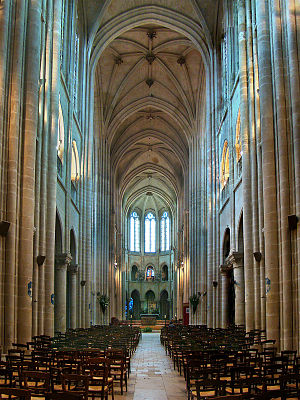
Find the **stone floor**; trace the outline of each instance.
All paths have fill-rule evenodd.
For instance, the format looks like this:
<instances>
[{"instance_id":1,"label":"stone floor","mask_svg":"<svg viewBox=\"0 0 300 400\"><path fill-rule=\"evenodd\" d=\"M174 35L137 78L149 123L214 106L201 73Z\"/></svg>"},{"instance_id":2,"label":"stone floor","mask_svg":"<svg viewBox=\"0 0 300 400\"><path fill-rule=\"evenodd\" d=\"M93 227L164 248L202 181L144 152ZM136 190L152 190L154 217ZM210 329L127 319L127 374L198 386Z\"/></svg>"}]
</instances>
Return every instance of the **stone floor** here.
<instances>
[{"instance_id":1,"label":"stone floor","mask_svg":"<svg viewBox=\"0 0 300 400\"><path fill-rule=\"evenodd\" d=\"M160 337L159 333L144 333L137 350L131 361L131 372L128 384L128 393L124 392L123 396L121 396L119 387L115 387L115 399L137 400L186 400L187 398L184 379L178 372L174 370L169 357L165 355L165 351L160 342Z\"/></svg>"}]
</instances>

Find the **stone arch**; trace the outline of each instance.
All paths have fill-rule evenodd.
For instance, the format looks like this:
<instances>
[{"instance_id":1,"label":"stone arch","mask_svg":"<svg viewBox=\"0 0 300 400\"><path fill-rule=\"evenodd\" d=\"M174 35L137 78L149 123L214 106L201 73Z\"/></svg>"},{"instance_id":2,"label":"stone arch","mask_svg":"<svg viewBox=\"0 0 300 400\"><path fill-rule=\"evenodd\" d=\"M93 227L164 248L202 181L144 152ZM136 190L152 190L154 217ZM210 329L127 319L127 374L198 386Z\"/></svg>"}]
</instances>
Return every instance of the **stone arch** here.
<instances>
[{"instance_id":1,"label":"stone arch","mask_svg":"<svg viewBox=\"0 0 300 400\"><path fill-rule=\"evenodd\" d=\"M224 295L223 300L226 304L227 314L227 321L226 323L230 325L234 324L235 320L235 293L234 276L234 272L232 266L224 274L223 284L227 281L226 285L224 289ZM223 241L222 256L223 254L223 264L226 264L228 262L226 260L230 253L230 229L228 226L225 230Z\"/></svg>"},{"instance_id":2,"label":"stone arch","mask_svg":"<svg viewBox=\"0 0 300 400\"><path fill-rule=\"evenodd\" d=\"M244 253L244 245L243 228L243 213L242 211L240 218L238 226L237 239L238 240L237 247L239 253Z\"/></svg>"},{"instance_id":3,"label":"stone arch","mask_svg":"<svg viewBox=\"0 0 300 400\"><path fill-rule=\"evenodd\" d=\"M225 230L223 239L222 254L223 258L223 262L224 264L225 260L228 256L230 252L230 229L228 226Z\"/></svg>"},{"instance_id":4,"label":"stone arch","mask_svg":"<svg viewBox=\"0 0 300 400\"><path fill-rule=\"evenodd\" d=\"M137 281L138 279L138 268L136 264L133 264L131 268L131 281Z\"/></svg>"},{"instance_id":5,"label":"stone arch","mask_svg":"<svg viewBox=\"0 0 300 400\"><path fill-rule=\"evenodd\" d=\"M162 269L162 281L168 281L169 279L169 269L167 265L168 264L163 264Z\"/></svg>"},{"instance_id":6,"label":"stone arch","mask_svg":"<svg viewBox=\"0 0 300 400\"><path fill-rule=\"evenodd\" d=\"M131 298L133 299L132 318L136 320L139 319L140 319L141 305L140 296L140 292L136 289L134 290L133 290L131 294Z\"/></svg>"},{"instance_id":7,"label":"stone arch","mask_svg":"<svg viewBox=\"0 0 300 400\"><path fill-rule=\"evenodd\" d=\"M147 313L152 313L156 308L155 295L154 291L150 289L146 292L145 297L147 309Z\"/></svg>"},{"instance_id":8,"label":"stone arch","mask_svg":"<svg viewBox=\"0 0 300 400\"><path fill-rule=\"evenodd\" d=\"M74 266L77 262L77 242L75 232L73 228L70 231L70 251L72 258L72 264L74 264Z\"/></svg>"},{"instance_id":9,"label":"stone arch","mask_svg":"<svg viewBox=\"0 0 300 400\"><path fill-rule=\"evenodd\" d=\"M150 264L146 266L145 275L145 280L150 281L152 280L153 281L155 280L156 270L155 272L155 267L151 264Z\"/></svg>"},{"instance_id":10,"label":"stone arch","mask_svg":"<svg viewBox=\"0 0 300 400\"><path fill-rule=\"evenodd\" d=\"M63 250L63 227L61 218L58 211L56 211L56 215L55 232L55 254L62 254Z\"/></svg>"},{"instance_id":11,"label":"stone arch","mask_svg":"<svg viewBox=\"0 0 300 400\"><path fill-rule=\"evenodd\" d=\"M202 56L204 64L206 68L207 75L209 75L209 69L211 62L211 55L210 51L212 47L211 39L208 33L204 33L201 27L198 23L176 11L155 5L143 6L129 10L121 14L116 16L102 26L94 36L89 45L89 52L91 59L91 68L94 69L102 52L112 41L123 33L131 29L141 25L152 24L159 24L182 34L190 39Z\"/></svg>"},{"instance_id":12,"label":"stone arch","mask_svg":"<svg viewBox=\"0 0 300 400\"><path fill-rule=\"evenodd\" d=\"M170 309L169 296L167 290L163 290L160 295L160 312L161 318L166 319L164 318L169 319L170 317Z\"/></svg>"}]
</instances>

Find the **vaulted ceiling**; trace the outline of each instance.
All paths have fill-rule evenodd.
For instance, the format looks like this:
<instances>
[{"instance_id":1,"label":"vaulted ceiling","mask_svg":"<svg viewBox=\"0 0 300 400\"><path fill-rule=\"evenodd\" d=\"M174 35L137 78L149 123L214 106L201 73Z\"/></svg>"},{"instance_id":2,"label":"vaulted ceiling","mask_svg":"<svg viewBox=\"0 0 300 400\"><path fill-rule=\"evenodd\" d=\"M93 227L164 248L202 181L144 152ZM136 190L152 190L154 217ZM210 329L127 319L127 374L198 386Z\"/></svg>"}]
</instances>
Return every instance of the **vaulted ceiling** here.
<instances>
[{"instance_id":1,"label":"vaulted ceiling","mask_svg":"<svg viewBox=\"0 0 300 400\"><path fill-rule=\"evenodd\" d=\"M112 169L115 187L123 201L123 206L132 204L138 197L150 192L162 198L175 210L178 197L183 195L185 178L188 176L189 140L199 129L199 122L205 109L205 70L200 54L186 37L165 27L150 25L132 29L113 40L101 55L96 70L96 80L95 97L97 98L96 111L101 122L101 131L107 138L110 145Z\"/></svg>"}]
</instances>

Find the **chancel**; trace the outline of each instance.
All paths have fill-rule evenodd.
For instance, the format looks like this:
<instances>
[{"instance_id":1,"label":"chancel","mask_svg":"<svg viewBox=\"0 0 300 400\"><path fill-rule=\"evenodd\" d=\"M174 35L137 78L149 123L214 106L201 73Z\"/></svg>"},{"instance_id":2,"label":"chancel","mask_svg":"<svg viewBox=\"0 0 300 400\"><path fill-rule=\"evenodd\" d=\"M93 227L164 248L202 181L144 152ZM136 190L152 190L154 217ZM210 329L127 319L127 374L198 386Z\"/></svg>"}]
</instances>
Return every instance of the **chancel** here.
<instances>
[{"instance_id":1,"label":"chancel","mask_svg":"<svg viewBox=\"0 0 300 400\"><path fill-rule=\"evenodd\" d=\"M226 330L235 326L248 332L262 331L265 339L273 341L277 351L300 351L299 293L300 289L300 166L299 1L295 0L138 0L30 0L0 0L0 344L5 355L14 343L25 344L42 335L51 337L75 330L108 325L113 321L139 329L147 326L154 330L167 329L170 320L175 327L192 326Z\"/></svg>"}]
</instances>

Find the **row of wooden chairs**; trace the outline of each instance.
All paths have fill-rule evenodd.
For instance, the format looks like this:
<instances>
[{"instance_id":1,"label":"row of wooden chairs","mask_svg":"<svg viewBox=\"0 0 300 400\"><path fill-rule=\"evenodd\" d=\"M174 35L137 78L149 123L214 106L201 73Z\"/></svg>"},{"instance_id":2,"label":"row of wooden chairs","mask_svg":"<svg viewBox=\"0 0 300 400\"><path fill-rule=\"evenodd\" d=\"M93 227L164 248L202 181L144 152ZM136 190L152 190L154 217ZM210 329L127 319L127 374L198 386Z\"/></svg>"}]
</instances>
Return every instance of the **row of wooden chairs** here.
<instances>
[{"instance_id":1,"label":"row of wooden chairs","mask_svg":"<svg viewBox=\"0 0 300 400\"><path fill-rule=\"evenodd\" d=\"M63 334L59 334L54 339L44 335L34 337L28 344L13 343L13 348L8 350L5 361L0 361L0 397L16 399L26 397L29 392L31 396L47 398L67 398L67 396L86 399L95 397L107 400L110 393L114 400L114 384L119 383L121 394L127 389L127 381L130 371L130 358L136 348L141 335L139 329L126 326L122 327L108 327L101 326L88 329L73 330ZM80 343L79 348L69 346L77 342L79 337ZM63 347L67 340L68 348ZM5 391L11 392L6 396ZM71 337L77 339L69 341ZM120 348L115 348L116 344Z\"/></svg>"},{"instance_id":2,"label":"row of wooden chairs","mask_svg":"<svg viewBox=\"0 0 300 400\"><path fill-rule=\"evenodd\" d=\"M295 351L283 351L279 355L275 346L275 341L266 339L263 332L258 331L247 333L242 327L231 328L227 330L221 329L213 330L203 326L184 327L179 326L162 329L161 341L172 360L174 368L185 377L189 399L201 399L219 396L242 396L246 399L268 398L289 398L293 396L300 399L299 382L300 361Z\"/></svg>"},{"instance_id":3,"label":"row of wooden chairs","mask_svg":"<svg viewBox=\"0 0 300 400\"><path fill-rule=\"evenodd\" d=\"M94 376L103 370L104 365L108 375L107 380L113 396L113 382L119 382L120 386L121 394L123 394L124 387L127 392L127 387L128 365L125 354L122 349L111 349L107 352L105 357L101 357L94 351L92 355L89 351L89 356L94 355L91 357L82 359L73 357L70 353L62 354L54 360L50 358L42 359L38 361L19 360L12 363L11 359L7 362L2 362L2 367L0 370L1 385L5 385L9 387L18 386L27 388L27 377L29 376L29 381L35 378L45 379L46 386L43 391L48 391L48 378L53 391L62 389L62 384L61 379L65 374L80 375L87 375Z\"/></svg>"}]
</instances>

